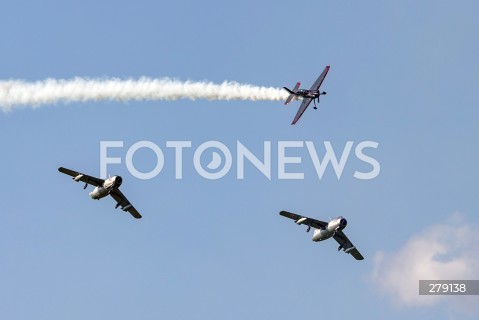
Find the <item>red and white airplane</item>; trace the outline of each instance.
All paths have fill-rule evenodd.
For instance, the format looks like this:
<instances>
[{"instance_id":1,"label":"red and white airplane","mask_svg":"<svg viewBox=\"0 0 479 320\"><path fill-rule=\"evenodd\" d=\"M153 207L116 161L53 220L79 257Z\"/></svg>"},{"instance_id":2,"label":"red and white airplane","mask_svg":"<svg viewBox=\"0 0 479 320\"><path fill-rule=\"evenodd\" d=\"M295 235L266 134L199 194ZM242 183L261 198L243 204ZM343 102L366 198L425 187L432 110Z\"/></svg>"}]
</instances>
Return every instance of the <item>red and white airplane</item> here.
<instances>
[{"instance_id":1,"label":"red and white airplane","mask_svg":"<svg viewBox=\"0 0 479 320\"><path fill-rule=\"evenodd\" d=\"M322 73L314 83L310 89L299 89L300 83L299 81L292 90L286 87L282 87L290 93L290 94L286 101L285 100L285 105L289 104L293 98L297 98L299 97L303 98L302 102L298 111L292 123L293 126L299 119L305 111L311 102L313 101L315 105L314 109L317 109L316 100L319 104L319 99L320 95L326 95L326 92L320 92L319 89L327 74L331 66L326 66Z\"/></svg>"}]
</instances>

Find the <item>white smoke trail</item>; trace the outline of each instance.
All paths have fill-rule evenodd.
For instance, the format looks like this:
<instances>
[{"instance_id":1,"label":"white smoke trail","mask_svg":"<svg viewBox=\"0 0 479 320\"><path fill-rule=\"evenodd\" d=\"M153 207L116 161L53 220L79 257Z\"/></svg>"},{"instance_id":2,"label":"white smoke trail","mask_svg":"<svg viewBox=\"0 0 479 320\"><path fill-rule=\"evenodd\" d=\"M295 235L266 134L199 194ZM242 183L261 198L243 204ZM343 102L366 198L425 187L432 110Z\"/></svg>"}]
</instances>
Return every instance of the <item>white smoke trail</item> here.
<instances>
[{"instance_id":1,"label":"white smoke trail","mask_svg":"<svg viewBox=\"0 0 479 320\"><path fill-rule=\"evenodd\" d=\"M288 93L282 89L270 87L262 87L226 81L220 84L216 84L209 82L183 82L167 78L158 79L142 77L138 79L96 79L74 78L69 80L55 79L50 78L42 81L30 82L19 80L12 80L0 81L0 108L6 112L11 110L15 107L29 106L33 108L48 104L112 100L116 101L143 100L165 100L188 99L227 100L276 101L286 99Z\"/></svg>"}]
</instances>

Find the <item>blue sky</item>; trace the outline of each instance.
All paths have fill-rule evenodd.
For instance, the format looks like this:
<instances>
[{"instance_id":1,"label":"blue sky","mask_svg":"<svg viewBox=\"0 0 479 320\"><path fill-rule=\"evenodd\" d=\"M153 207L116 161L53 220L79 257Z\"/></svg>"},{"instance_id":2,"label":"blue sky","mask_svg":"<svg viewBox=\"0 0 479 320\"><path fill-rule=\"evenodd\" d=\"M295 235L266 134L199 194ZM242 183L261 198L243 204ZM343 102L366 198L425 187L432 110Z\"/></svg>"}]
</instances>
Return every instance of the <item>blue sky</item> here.
<instances>
[{"instance_id":1,"label":"blue sky","mask_svg":"<svg viewBox=\"0 0 479 320\"><path fill-rule=\"evenodd\" d=\"M477 297L438 300L422 299L401 285L416 276L454 276L459 279L478 279L479 256L470 246L479 240L473 231L479 225L477 188L479 152L476 147L479 118L477 88L479 82L477 2L471 1L403 1L399 3L315 1L292 2L262 1L225 2L221 1L138 1L120 4L116 1L5 1L0 4L0 79L38 80L46 78L170 77L182 80L234 81L274 87L293 86L298 80L308 87L327 64L332 66L322 88L328 92L317 111L309 108L296 126L290 125L299 103L286 107L280 102L216 101L97 102L50 105L36 109L26 108L0 114L2 209L0 216L0 317L7 319L159 319L211 319L343 317L363 316L375 319L477 318ZM324 141L330 141L339 154L347 141L377 141L380 147L366 151L381 164L381 172L375 180L355 180L353 172L369 168L351 154L339 181L330 167L319 181L305 148L290 152L303 157L303 164L289 168L305 172L305 180L279 180L275 176L278 140L314 141L319 150ZM273 177L270 181L250 165L246 167L246 179L237 181L234 169L222 179L211 181L199 177L192 164L194 149L209 139L221 141L234 153L237 139L259 156L265 141L272 141ZM98 176L100 140L123 140L125 147L111 153L123 157L122 165L109 166L110 173L124 176L123 191L145 217L137 221L117 210L112 199L93 202L82 187L56 171L60 165ZM366 258L361 263L340 252L335 241L313 244L310 233L277 215L282 209L324 220L341 214L350 221L345 232ZM165 169L152 180L138 180L129 173L123 159L129 146L141 140L152 141L165 151ZM189 140L194 147L184 155L184 179L174 180L173 153L165 147L170 140ZM156 163L152 153L142 149L133 158L139 170L151 170ZM397 261L404 261L403 269L394 268ZM429 261L420 260L435 250Z\"/></svg>"}]
</instances>

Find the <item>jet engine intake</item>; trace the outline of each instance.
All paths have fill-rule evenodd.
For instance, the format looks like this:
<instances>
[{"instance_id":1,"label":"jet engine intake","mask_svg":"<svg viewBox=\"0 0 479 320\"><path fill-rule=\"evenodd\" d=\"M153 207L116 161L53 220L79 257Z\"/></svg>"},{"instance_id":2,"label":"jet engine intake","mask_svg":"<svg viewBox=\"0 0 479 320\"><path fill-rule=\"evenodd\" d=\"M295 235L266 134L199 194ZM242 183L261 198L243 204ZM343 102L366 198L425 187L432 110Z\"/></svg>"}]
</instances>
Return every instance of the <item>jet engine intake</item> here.
<instances>
[{"instance_id":1,"label":"jet engine intake","mask_svg":"<svg viewBox=\"0 0 479 320\"><path fill-rule=\"evenodd\" d=\"M120 176L116 176L115 179L115 187L117 187L117 188L121 186L122 182L122 177Z\"/></svg>"}]
</instances>

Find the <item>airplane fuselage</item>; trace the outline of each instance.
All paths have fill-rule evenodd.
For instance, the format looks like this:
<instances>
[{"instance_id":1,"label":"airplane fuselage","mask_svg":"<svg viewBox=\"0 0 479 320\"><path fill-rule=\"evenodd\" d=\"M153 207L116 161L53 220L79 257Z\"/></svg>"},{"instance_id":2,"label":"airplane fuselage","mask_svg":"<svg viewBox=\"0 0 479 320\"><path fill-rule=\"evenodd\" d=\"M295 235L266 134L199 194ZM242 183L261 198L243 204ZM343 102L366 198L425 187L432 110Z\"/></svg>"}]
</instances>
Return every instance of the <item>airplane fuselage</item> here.
<instances>
[{"instance_id":1,"label":"airplane fuselage","mask_svg":"<svg viewBox=\"0 0 479 320\"><path fill-rule=\"evenodd\" d=\"M336 232L344 229L347 225L347 220L341 216L339 216L328 223L328 224L325 228L321 229L315 229L313 233L312 241L319 242L317 241L322 241L328 239L332 237L336 234Z\"/></svg>"},{"instance_id":2,"label":"airplane fuselage","mask_svg":"<svg viewBox=\"0 0 479 320\"><path fill-rule=\"evenodd\" d=\"M109 178L104 181L103 185L95 187L91 193L89 194L93 200L98 200L105 197L109 195L112 190L119 187L120 186L122 182L122 178L119 176L114 176Z\"/></svg>"},{"instance_id":3,"label":"airplane fuselage","mask_svg":"<svg viewBox=\"0 0 479 320\"><path fill-rule=\"evenodd\" d=\"M320 96L321 93L317 90L299 89L296 93L296 95L300 96L304 98L309 98L314 99Z\"/></svg>"}]
</instances>

